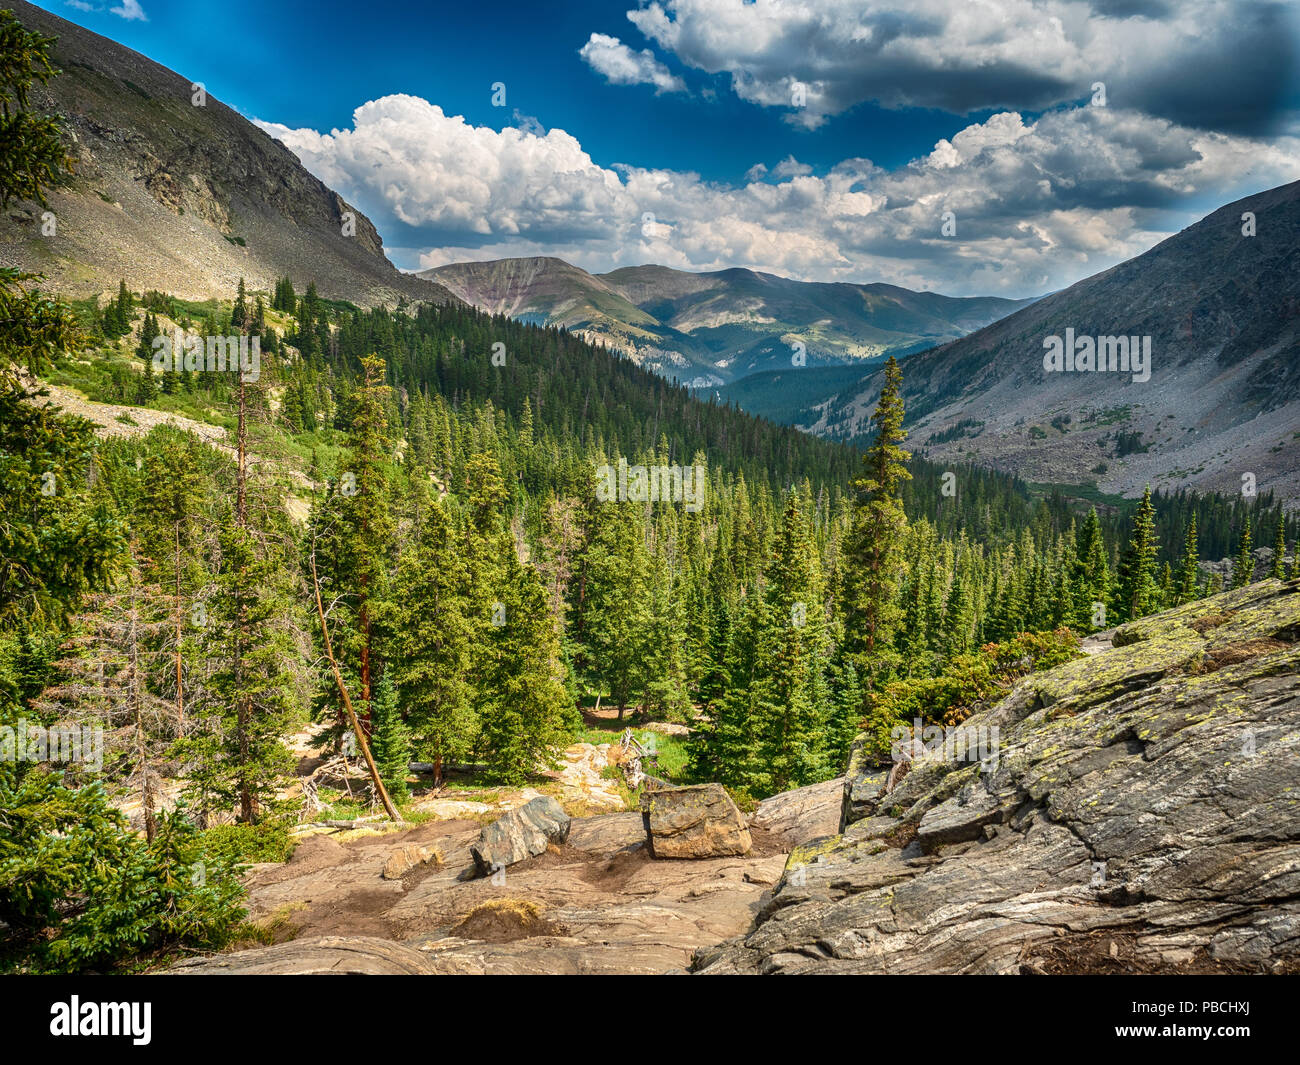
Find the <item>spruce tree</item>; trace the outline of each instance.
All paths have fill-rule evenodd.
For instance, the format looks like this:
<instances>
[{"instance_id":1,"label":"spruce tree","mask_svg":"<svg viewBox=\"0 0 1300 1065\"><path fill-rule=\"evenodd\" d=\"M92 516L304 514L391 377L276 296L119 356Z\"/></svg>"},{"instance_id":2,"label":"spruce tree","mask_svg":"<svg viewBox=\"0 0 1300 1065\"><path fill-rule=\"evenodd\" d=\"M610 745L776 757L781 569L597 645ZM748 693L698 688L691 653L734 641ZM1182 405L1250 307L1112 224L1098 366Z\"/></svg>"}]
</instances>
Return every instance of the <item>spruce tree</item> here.
<instances>
[{"instance_id":1,"label":"spruce tree","mask_svg":"<svg viewBox=\"0 0 1300 1065\"><path fill-rule=\"evenodd\" d=\"M1075 608L1074 623L1085 632L1097 627L1093 622L1096 603L1107 604L1111 597L1111 581L1107 551L1099 517L1094 506L1089 512L1079 533L1077 548L1077 576L1076 585L1078 597Z\"/></svg>"},{"instance_id":2,"label":"spruce tree","mask_svg":"<svg viewBox=\"0 0 1300 1065\"><path fill-rule=\"evenodd\" d=\"M1239 550L1235 560L1232 575L1232 588L1241 587L1252 582L1254 574L1254 561L1251 523L1249 517L1245 517Z\"/></svg>"},{"instance_id":3,"label":"spruce tree","mask_svg":"<svg viewBox=\"0 0 1300 1065\"><path fill-rule=\"evenodd\" d=\"M845 640L867 686L878 684L894 670L897 656L892 643L902 613L896 600L901 559L901 545L906 526L900 488L911 476L906 465L910 455L899 446L906 437L903 427L904 408L901 393L902 373L893 355L885 368L885 380L877 407L870 418L876 436L864 456L862 474L854 483L854 514L845 542Z\"/></svg>"},{"instance_id":4,"label":"spruce tree","mask_svg":"<svg viewBox=\"0 0 1300 1065\"><path fill-rule=\"evenodd\" d=\"M1277 525L1273 548L1273 557L1269 576L1278 580L1284 579L1286 546L1285 539L1285 515L1280 513Z\"/></svg>"},{"instance_id":5,"label":"spruce tree","mask_svg":"<svg viewBox=\"0 0 1300 1065\"><path fill-rule=\"evenodd\" d=\"M522 784L539 770L553 768L564 744L579 721L563 681L559 640L547 604L545 589L535 571L520 561L514 545L507 536L497 540L500 552L498 584L500 624L489 626L484 645L474 653L482 658L476 670L482 684L478 694L481 730L478 745L492 778L506 784Z\"/></svg>"},{"instance_id":6,"label":"spruce tree","mask_svg":"<svg viewBox=\"0 0 1300 1065\"><path fill-rule=\"evenodd\" d=\"M762 790L768 794L819 780L825 757L825 722L829 712L823 688L823 616L820 575L798 495L789 493L773 558L768 569L766 622L759 639L754 668L758 700L755 727Z\"/></svg>"},{"instance_id":7,"label":"spruce tree","mask_svg":"<svg viewBox=\"0 0 1300 1065\"><path fill-rule=\"evenodd\" d=\"M649 592L650 566L636 505L613 501L594 505L591 520L592 530L585 556L580 620L586 667L617 707L620 721L629 706L644 693L653 619Z\"/></svg>"},{"instance_id":8,"label":"spruce tree","mask_svg":"<svg viewBox=\"0 0 1300 1065\"><path fill-rule=\"evenodd\" d=\"M435 784L442 784L445 763L465 759L479 731L474 693L469 681L471 654L483 630L469 621L471 581L444 504L433 503L428 510L420 542L402 558L394 582L390 646L391 668L406 714L411 746L416 755L433 763Z\"/></svg>"},{"instance_id":9,"label":"spruce tree","mask_svg":"<svg viewBox=\"0 0 1300 1065\"><path fill-rule=\"evenodd\" d=\"M1160 593L1157 563L1158 540L1156 531L1155 512L1148 485L1134 517L1132 533L1120 569L1117 593L1117 605L1120 616L1117 620L1133 620L1154 612L1160 608Z\"/></svg>"},{"instance_id":10,"label":"spruce tree","mask_svg":"<svg viewBox=\"0 0 1300 1065\"><path fill-rule=\"evenodd\" d=\"M351 585L355 588L355 647L359 681L359 710L362 727L369 730L374 640L372 629L373 603L382 597L394 527L390 504L390 488L387 467L389 453L387 413L384 405L391 389L384 383L385 362L374 356L362 359L363 383L355 394L355 406L348 433L347 484L341 487L340 511L344 522L344 562Z\"/></svg>"},{"instance_id":11,"label":"spruce tree","mask_svg":"<svg viewBox=\"0 0 1300 1065\"><path fill-rule=\"evenodd\" d=\"M1176 585L1177 603L1182 604L1193 601L1197 596L1199 578L1198 557L1198 536L1196 515L1193 514L1188 528L1182 557L1180 561Z\"/></svg>"},{"instance_id":12,"label":"spruce tree","mask_svg":"<svg viewBox=\"0 0 1300 1065\"><path fill-rule=\"evenodd\" d=\"M393 802L405 802L409 797L407 778L411 756L409 734L398 707L394 686L388 669L384 668L380 673L372 706L373 736L371 745L374 762Z\"/></svg>"}]
</instances>

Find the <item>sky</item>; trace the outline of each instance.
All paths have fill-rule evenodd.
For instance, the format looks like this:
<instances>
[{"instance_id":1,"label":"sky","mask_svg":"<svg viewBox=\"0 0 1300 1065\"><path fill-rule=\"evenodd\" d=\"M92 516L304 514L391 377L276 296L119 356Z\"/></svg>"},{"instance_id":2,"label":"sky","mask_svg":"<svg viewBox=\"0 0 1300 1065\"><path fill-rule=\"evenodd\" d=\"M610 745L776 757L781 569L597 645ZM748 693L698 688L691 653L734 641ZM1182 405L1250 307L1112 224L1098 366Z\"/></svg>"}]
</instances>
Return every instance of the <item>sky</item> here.
<instances>
[{"instance_id":1,"label":"sky","mask_svg":"<svg viewBox=\"0 0 1300 1065\"><path fill-rule=\"evenodd\" d=\"M651 262L693 271L746 267L804 280L890 283L955 295L1039 296L1134 256L1227 201L1300 178L1300 4L1253 0L567 0L559 4L210 0L47 0L41 6L176 69L283 141L314 173L373 219L390 258L403 270L522 255L554 255L594 272Z\"/></svg>"}]
</instances>

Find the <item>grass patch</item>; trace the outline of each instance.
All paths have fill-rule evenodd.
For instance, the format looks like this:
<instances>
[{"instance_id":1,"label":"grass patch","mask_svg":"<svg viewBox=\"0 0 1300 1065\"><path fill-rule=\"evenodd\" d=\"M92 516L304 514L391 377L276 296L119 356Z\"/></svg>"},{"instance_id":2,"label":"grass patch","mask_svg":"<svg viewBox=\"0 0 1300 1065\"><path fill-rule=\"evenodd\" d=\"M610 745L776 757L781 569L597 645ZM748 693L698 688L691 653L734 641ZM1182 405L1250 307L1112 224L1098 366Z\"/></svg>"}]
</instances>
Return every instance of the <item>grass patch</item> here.
<instances>
[{"instance_id":1,"label":"grass patch","mask_svg":"<svg viewBox=\"0 0 1300 1065\"><path fill-rule=\"evenodd\" d=\"M292 854L297 842L290 832L290 821L283 819L267 819L255 825L236 824L215 826L203 831L201 837L205 856L237 864L248 864L264 862L285 862Z\"/></svg>"}]
</instances>

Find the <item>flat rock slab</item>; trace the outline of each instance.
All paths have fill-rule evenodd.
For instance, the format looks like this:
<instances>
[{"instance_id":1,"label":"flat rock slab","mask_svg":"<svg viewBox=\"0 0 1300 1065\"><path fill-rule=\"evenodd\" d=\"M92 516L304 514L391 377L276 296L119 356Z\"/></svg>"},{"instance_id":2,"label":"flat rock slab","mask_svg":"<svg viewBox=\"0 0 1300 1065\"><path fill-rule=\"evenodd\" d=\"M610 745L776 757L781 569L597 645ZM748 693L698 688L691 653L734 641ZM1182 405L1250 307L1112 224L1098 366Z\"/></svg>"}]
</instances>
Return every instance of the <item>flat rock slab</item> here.
<instances>
[{"instance_id":1,"label":"flat rock slab","mask_svg":"<svg viewBox=\"0 0 1300 1065\"><path fill-rule=\"evenodd\" d=\"M748 854L752 845L751 836L744 818L721 784L705 784L654 790L644 797L643 819L651 855L658 859L693 859Z\"/></svg>"},{"instance_id":2,"label":"flat rock slab","mask_svg":"<svg viewBox=\"0 0 1300 1065\"><path fill-rule=\"evenodd\" d=\"M430 862L441 864L443 859L440 851L434 847L407 844L393 852L389 857L381 875L385 880L399 880L412 869Z\"/></svg>"},{"instance_id":3,"label":"flat rock slab","mask_svg":"<svg viewBox=\"0 0 1300 1065\"><path fill-rule=\"evenodd\" d=\"M487 875L544 852L550 843L562 844L568 839L571 822L570 817L553 797L541 795L483 828L479 840L470 850L480 875Z\"/></svg>"},{"instance_id":4,"label":"flat rock slab","mask_svg":"<svg viewBox=\"0 0 1300 1065\"><path fill-rule=\"evenodd\" d=\"M329 936L303 939L259 949L184 961L167 970L167 975L433 975L439 971L421 951L386 939L358 936Z\"/></svg>"}]
</instances>

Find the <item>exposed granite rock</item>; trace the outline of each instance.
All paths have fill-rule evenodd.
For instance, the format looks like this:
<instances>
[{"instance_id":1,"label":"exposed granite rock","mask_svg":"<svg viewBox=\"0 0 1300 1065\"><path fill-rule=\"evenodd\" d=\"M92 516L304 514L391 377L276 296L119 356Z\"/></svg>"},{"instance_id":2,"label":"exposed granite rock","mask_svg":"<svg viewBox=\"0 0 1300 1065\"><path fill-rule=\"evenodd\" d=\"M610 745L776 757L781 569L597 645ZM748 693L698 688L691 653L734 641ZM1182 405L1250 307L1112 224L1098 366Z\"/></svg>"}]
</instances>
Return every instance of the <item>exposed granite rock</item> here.
<instances>
[{"instance_id":1,"label":"exposed granite rock","mask_svg":"<svg viewBox=\"0 0 1300 1065\"><path fill-rule=\"evenodd\" d=\"M442 864L442 854L434 847L421 846L414 844L408 844L394 851L389 857L381 875L386 880L400 880L405 874L421 865L431 863Z\"/></svg>"},{"instance_id":2,"label":"exposed granite rock","mask_svg":"<svg viewBox=\"0 0 1300 1065\"><path fill-rule=\"evenodd\" d=\"M1006 697L965 724L1000 728L996 765L959 765L931 755L920 760L879 809L848 801L855 775L846 776L844 831L797 847L748 935L697 953L694 969L709 973L1294 971L1300 965L1300 583L1270 580L1122 626L1114 633L1114 647L1023 680Z\"/></svg>"},{"instance_id":3,"label":"exposed granite rock","mask_svg":"<svg viewBox=\"0 0 1300 1065\"><path fill-rule=\"evenodd\" d=\"M167 969L167 975L433 975L438 971L419 950L386 939L362 936L326 936L298 940L258 949L210 957L189 959Z\"/></svg>"},{"instance_id":4,"label":"exposed granite rock","mask_svg":"<svg viewBox=\"0 0 1300 1065\"><path fill-rule=\"evenodd\" d=\"M874 813L888 774L878 770L868 754L868 738L860 735L851 746L848 765L843 781L840 826L841 831L848 825Z\"/></svg>"},{"instance_id":5,"label":"exposed granite rock","mask_svg":"<svg viewBox=\"0 0 1300 1065\"><path fill-rule=\"evenodd\" d=\"M754 848L746 855L684 861L654 861L649 858L641 813L620 813L573 819L568 841L554 851L508 868L501 879L478 876L470 850L479 838L481 825L471 822L426 822L401 829L351 834L342 840L325 833L304 838L288 863L265 863L248 870L250 920L283 934L298 934L293 946L328 937L339 947L359 941L359 954L369 955L368 936L416 949L427 965L439 973L648 974L684 971L695 951L743 933L786 864L776 836L754 827ZM476 935L473 915L494 900L537 905L543 919L509 937ZM188 971L236 972L274 964L301 965L294 954L258 951L192 960ZM418 867L400 881L383 880L380 873L395 848L413 843L440 849L445 861ZM308 971L332 971L324 963Z\"/></svg>"},{"instance_id":6,"label":"exposed granite rock","mask_svg":"<svg viewBox=\"0 0 1300 1065\"><path fill-rule=\"evenodd\" d=\"M794 842L830 834L836 831L839 819L837 802L845 786L844 777L831 780L780 793L761 801L749 820L750 826L763 829L783 836Z\"/></svg>"},{"instance_id":7,"label":"exposed granite rock","mask_svg":"<svg viewBox=\"0 0 1300 1065\"><path fill-rule=\"evenodd\" d=\"M552 796L539 796L483 828L479 840L470 850L480 875L487 875L545 851L550 843L562 844L567 840L572 819Z\"/></svg>"},{"instance_id":8,"label":"exposed granite rock","mask_svg":"<svg viewBox=\"0 0 1300 1065\"><path fill-rule=\"evenodd\" d=\"M745 819L721 785L711 783L660 789L648 793L644 799L644 823L651 855L656 858L706 858L749 853L752 843Z\"/></svg>"}]
</instances>

